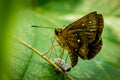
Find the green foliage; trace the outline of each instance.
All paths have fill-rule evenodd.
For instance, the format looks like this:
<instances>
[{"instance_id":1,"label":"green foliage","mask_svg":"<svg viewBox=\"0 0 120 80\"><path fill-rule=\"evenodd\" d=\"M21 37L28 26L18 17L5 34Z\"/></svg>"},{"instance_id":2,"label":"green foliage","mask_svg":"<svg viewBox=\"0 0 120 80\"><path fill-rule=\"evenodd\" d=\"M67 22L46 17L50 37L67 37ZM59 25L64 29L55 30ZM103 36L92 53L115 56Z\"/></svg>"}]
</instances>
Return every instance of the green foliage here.
<instances>
[{"instance_id":1,"label":"green foliage","mask_svg":"<svg viewBox=\"0 0 120 80\"><path fill-rule=\"evenodd\" d=\"M83 60L79 58L79 62L78 63L71 71L66 74L68 74L76 80L120 80L120 55L119 57L120 49L120 34L119 36L120 28L120 22L119 24L120 18L120 10L119 6L120 6L119 0L110 1L108 0L103 0L99 1L95 0L56 0L32 0L30 1L26 0L22 0L18 2L14 0L12 0L10 4L11 8L10 6L8 13L11 13L4 19L8 19L2 21L7 24L2 27L7 26L5 31L3 32L6 34L1 42L5 43L6 49L3 49L3 52L9 53L8 56L10 56L9 66L7 65L9 67L8 74L8 79L13 80L68 80L64 75L59 72L52 66L35 53L31 50L27 48L13 39L12 40L12 36L15 36L25 41L37 49L41 52L46 52L50 47L51 43L51 39L54 35L54 30L46 29L38 29L32 28L29 26L34 25L56 28L61 27L61 28L66 26L63 25L67 25L69 24L92 11L96 11L104 16L104 23L103 40L103 47L101 51L94 59L90 60ZM22 5L17 3L23 3ZM10 40L9 38L5 37L10 37ZM8 47L8 43L10 44Z\"/></svg>"}]
</instances>

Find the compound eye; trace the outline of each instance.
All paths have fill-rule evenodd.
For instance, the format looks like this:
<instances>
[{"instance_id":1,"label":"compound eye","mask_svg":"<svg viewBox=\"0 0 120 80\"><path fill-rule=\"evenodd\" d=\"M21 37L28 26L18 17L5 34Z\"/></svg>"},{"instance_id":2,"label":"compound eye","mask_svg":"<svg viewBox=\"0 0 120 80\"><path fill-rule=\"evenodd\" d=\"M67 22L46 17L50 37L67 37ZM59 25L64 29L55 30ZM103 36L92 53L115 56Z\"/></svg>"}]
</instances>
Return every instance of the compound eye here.
<instances>
[{"instance_id":1,"label":"compound eye","mask_svg":"<svg viewBox=\"0 0 120 80\"><path fill-rule=\"evenodd\" d=\"M58 35L58 33L59 33L57 29L55 29L55 35L59 36Z\"/></svg>"}]
</instances>

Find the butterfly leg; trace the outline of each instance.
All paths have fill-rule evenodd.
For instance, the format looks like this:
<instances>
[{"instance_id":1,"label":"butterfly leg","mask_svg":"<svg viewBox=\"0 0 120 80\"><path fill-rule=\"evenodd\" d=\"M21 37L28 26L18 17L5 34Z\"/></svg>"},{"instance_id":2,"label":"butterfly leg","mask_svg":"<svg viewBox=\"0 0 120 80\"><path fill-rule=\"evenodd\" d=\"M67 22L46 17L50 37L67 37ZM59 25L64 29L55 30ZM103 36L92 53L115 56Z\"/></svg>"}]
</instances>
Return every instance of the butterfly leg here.
<instances>
[{"instance_id":1,"label":"butterfly leg","mask_svg":"<svg viewBox=\"0 0 120 80\"><path fill-rule=\"evenodd\" d=\"M44 55L49 52L53 49L54 45L55 38L53 37L51 40L51 44L52 44L50 48L49 48L47 52L44 53Z\"/></svg>"},{"instance_id":2,"label":"butterfly leg","mask_svg":"<svg viewBox=\"0 0 120 80\"><path fill-rule=\"evenodd\" d=\"M61 48L61 52L60 56L61 60L63 58L64 50L65 49Z\"/></svg>"},{"instance_id":3,"label":"butterfly leg","mask_svg":"<svg viewBox=\"0 0 120 80\"><path fill-rule=\"evenodd\" d=\"M54 42L55 42L55 37L51 38L51 47L48 49L49 50L42 55L47 55L45 54L50 53L48 58L50 58L52 53L56 53ZM56 56L57 56L57 55L56 54Z\"/></svg>"},{"instance_id":4,"label":"butterfly leg","mask_svg":"<svg viewBox=\"0 0 120 80\"><path fill-rule=\"evenodd\" d=\"M51 56L51 54L56 54L53 56L58 57L57 52L55 46L59 46L54 44L56 39L54 36L52 40L51 38L52 47L51 45L51 48L49 49L50 51L49 59Z\"/></svg>"},{"instance_id":5,"label":"butterfly leg","mask_svg":"<svg viewBox=\"0 0 120 80\"><path fill-rule=\"evenodd\" d=\"M67 61L67 59L69 54L67 54L65 61L66 63Z\"/></svg>"}]
</instances>

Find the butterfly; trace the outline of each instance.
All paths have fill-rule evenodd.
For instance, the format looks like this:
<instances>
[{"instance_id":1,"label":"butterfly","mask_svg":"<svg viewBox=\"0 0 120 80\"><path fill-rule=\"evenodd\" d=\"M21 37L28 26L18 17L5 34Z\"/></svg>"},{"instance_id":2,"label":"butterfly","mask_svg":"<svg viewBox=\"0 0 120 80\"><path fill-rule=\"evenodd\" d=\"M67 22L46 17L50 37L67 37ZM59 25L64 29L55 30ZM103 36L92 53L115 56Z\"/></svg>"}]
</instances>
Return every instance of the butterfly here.
<instances>
[{"instance_id":1,"label":"butterfly","mask_svg":"<svg viewBox=\"0 0 120 80\"><path fill-rule=\"evenodd\" d=\"M102 47L102 39L101 35L103 30L104 24L103 16L101 14L97 14L97 12L92 12L86 15L74 22L70 24L65 28L64 29L60 28L55 29L55 33L56 39L59 44L64 50L68 50L68 54L70 58L71 62L71 66L74 67L78 62L78 57L82 58L84 60L88 60L94 58L100 51Z\"/></svg>"}]
</instances>

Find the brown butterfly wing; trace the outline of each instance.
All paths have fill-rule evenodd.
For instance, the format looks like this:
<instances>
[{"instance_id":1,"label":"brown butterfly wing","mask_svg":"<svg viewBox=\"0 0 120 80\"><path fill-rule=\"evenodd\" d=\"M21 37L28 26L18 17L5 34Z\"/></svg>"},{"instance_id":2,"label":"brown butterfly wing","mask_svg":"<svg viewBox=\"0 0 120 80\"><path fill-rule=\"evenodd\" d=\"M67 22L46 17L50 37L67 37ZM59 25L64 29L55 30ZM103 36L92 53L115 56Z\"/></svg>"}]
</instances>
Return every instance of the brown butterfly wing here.
<instances>
[{"instance_id":1,"label":"brown butterfly wing","mask_svg":"<svg viewBox=\"0 0 120 80\"><path fill-rule=\"evenodd\" d=\"M70 44L73 43L74 45L72 45L73 49L75 45L79 45L77 46L78 51L79 50L78 54L82 59L90 59L94 57L100 50L102 45L101 32L102 34L103 24L103 19L102 15L95 13L97 12L93 12L83 17L69 25L62 31L65 32L70 33L65 35L69 35L68 38L69 40L69 36L74 33L77 33L78 36L75 38L76 37L72 38L76 40L70 40L66 41ZM78 39L80 40L80 44L76 43L78 40ZM89 53L88 51L89 48ZM97 51L92 51L95 50ZM78 46L79 48L78 50Z\"/></svg>"},{"instance_id":2,"label":"brown butterfly wing","mask_svg":"<svg viewBox=\"0 0 120 80\"><path fill-rule=\"evenodd\" d=\"M75 35L68 32L66 32L61 34L67 35L69 36L63 36L63 37L68 48L68 50L71 62L71 66L73 67L77 64L78 60L78 54L77 56L78 52L77 53L75 49L79 46L75 44L77 44L76 41L77 41L77 37Z\"/></svg>"},{"instance_id":3,"label":"brown butterfly wing","mask_svg":"<svg viewBox=\"0 0 120 80\"><path fill-rule=\"evenodd\" d=\"M89 45L89 52L87 56L88 59L92 59L95 55L99 53L102 47L102 39L100 39L100 41L99 39L97 43L93 43Z\"/></svg>"},{"instance_id":4,"label":"brown butterfly wing","mask_svg":"<svg viewBox=\"0 0 120 80\"><path fill-rule=\"evenodd\" d=\"M87 57L88 49L87 37L85 37L85 32L77 32L73 33L72 31L68 31L68 32L62 34L67 35L69 36L63 36L64 39L66 44L67 44L70 58L71 60L71 64L73 68L77 63L78 61L78 54L82 59L83 57L83 59ZM79 54L80 53L82 54Z\"/></svg>"},{"instance_id":5,"label":"brown butterfly wing","mask_svg":"<svg viewBox=\"0 0 120 80\"><path fill-rule=\"evenodd\" d=\"M98 17L98 26L96 35L95 40L91 43L89 45L89 51L88 56L87 54L88 59L92 59L95 55L99 53L102 47L102 40L101 36L103 29L104 25L103 16L99 14L97 15Z\"/></svg>"},{"instance_id":6,"label":"brown butterfly wing","mask_svg":"<svg viewBox=\"0 0 120 80\"><path fill-rule=\"evenodd\" d=\"M90 13L76 21L69 25L64 29L66 33L66 31L68 31L80 29L84 31L85 31L85 33L88 39L88 43L90 43L95 40L96 35L98 26L98 16L96 15L99 15L95 12L91 12L93 13Z\"/></svg>"}]
</instances>

